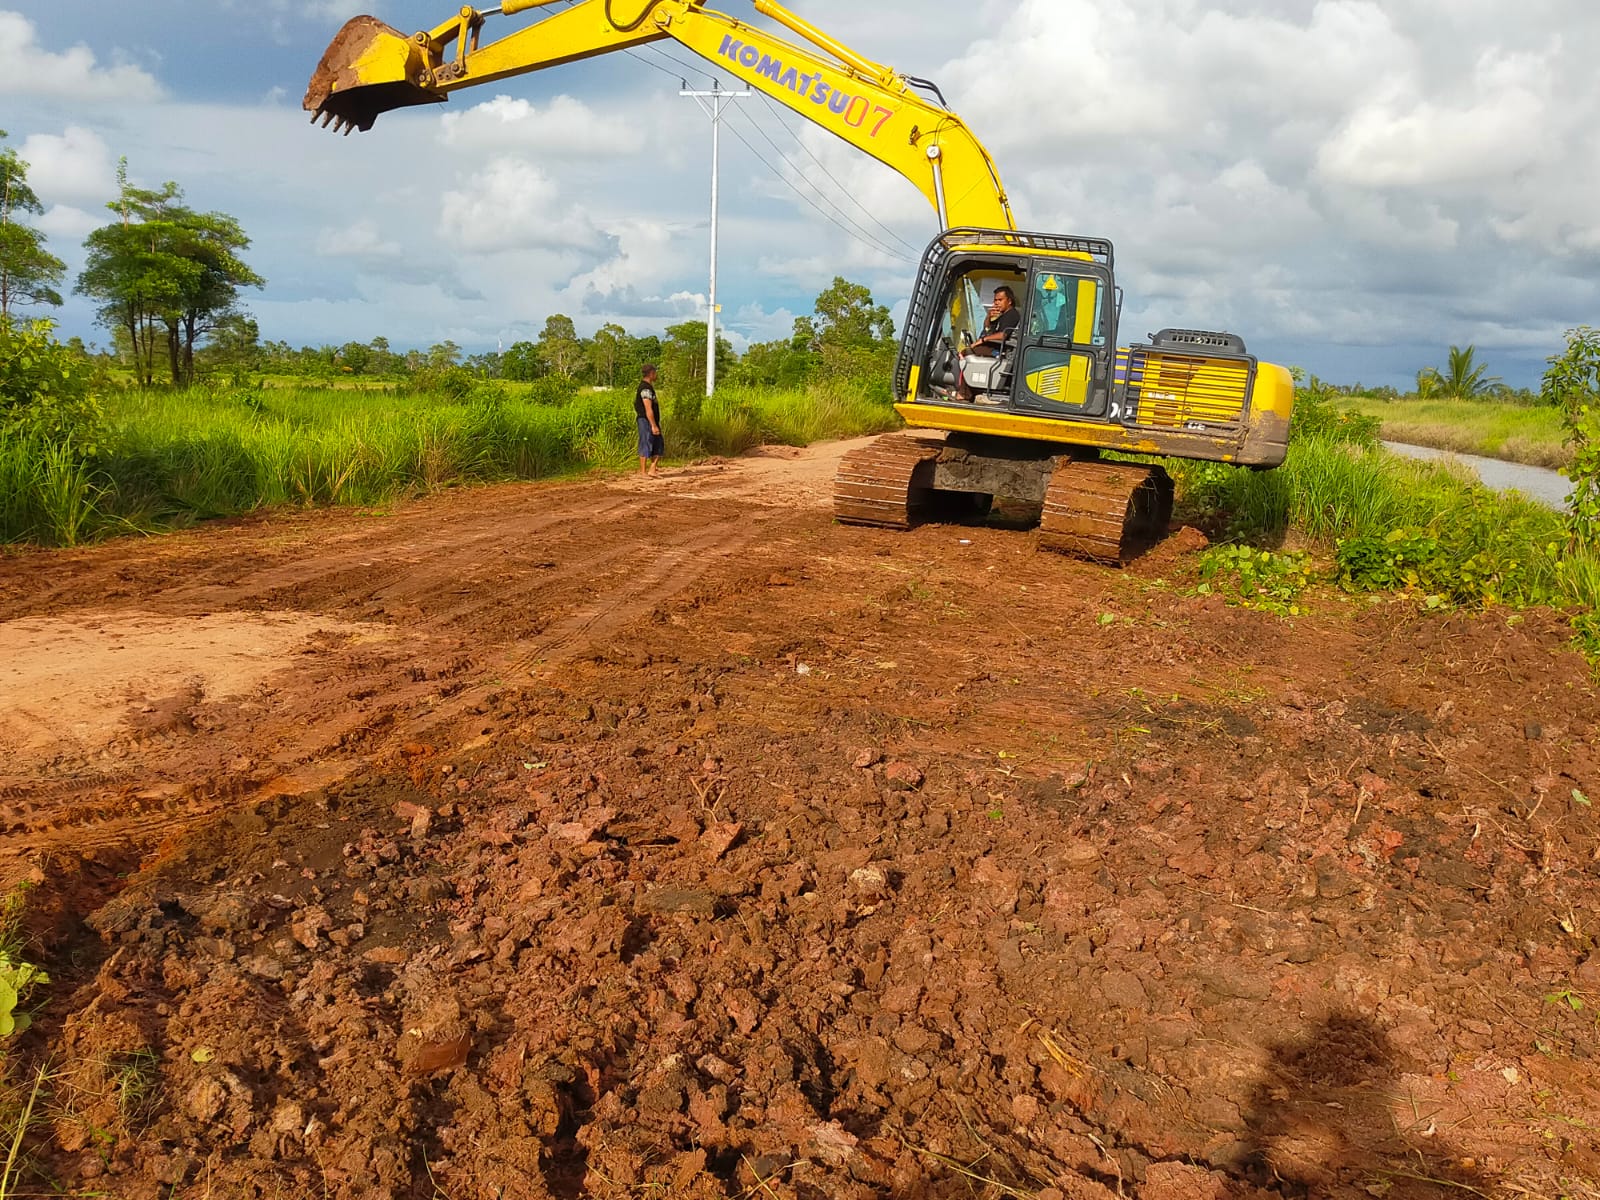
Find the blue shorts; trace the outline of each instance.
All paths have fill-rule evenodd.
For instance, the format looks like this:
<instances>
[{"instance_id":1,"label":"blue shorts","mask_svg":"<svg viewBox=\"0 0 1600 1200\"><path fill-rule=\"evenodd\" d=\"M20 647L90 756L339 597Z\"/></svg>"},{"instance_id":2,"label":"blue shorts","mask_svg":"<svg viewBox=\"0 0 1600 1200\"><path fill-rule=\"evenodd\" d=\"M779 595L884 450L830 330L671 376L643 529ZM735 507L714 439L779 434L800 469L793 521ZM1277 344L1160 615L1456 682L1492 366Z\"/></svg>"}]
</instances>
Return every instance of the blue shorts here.
<instances>
[{"instance_id":1,"label":"blue shorts","mask_svg":"<svg viewBox=\"0 0 1600 1200\"><path fill-rule=\"evenodd\" d=\"M638 435L638 454L640 458L661 458L664 453L664 440L662 434L653 432L649 420L639 416L636 420Z\"/></svg>"}]
</instances>

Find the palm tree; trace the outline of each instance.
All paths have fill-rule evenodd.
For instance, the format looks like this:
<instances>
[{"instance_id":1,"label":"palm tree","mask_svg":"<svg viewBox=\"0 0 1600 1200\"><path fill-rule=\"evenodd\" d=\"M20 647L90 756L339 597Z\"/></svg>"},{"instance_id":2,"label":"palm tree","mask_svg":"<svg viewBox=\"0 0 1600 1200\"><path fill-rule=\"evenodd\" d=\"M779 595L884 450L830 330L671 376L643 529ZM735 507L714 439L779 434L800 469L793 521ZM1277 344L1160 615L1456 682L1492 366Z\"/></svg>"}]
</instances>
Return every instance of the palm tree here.
<instances>
[{"instance_id":1,"label":"palm tree","mask_svg":"<svg viewBox=\"0 0 1600 1200\"><path fill-rule=\"evenodd\" d=\"M1419 375L1419 394L1455 399L1478 399L1500 390L1502 383L1499 377L1486 376L1487 365L1475 363L1475 347L1471 345L1461 348L1453 345L1449 348L1448 363L1444 369L1430 368Z\"/></svg>"}]
</instances>

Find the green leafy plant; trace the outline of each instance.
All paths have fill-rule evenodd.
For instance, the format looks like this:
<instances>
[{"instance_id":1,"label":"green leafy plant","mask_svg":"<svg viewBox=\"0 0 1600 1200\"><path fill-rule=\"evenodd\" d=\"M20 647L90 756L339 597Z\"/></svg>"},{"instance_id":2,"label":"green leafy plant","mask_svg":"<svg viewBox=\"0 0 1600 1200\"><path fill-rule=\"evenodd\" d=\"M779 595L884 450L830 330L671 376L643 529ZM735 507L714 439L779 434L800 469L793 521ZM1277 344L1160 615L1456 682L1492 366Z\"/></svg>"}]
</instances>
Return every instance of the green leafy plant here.
<instances>
[{"instance_id":1,"label":"green leafy plant","mask_svg":"<svg viewBox=\"0 0 1600 1200\"><path fill-rule=\"evenodd\" d=\"M1297 390L1290 437L1297 439L1316 437L1332 442L1371 447L1377 445L1382 425L1381 419L1337 404L1338 396L1313 375L1309 386Z\"/></svg>"},{"instance_id":2,"label":"green leafy plant","mask_svg":"<svg viewBox=\"0 0 1600 1200\"><path fill-rule=\"evenodd\" d=\"M1223 545L1212 547L1201 557L1199 590L1200 594L1220 594L1242 606L1287 615L1299 615L1299 599L1315 577L1315 569L1310 555L1302 551L1281 552L1254 548L1247 545Z\"/></svg>"},{"instance_id":3,"label":"green leafy plant","mask_svg":"<svg viewBox=\"0 0 1600 1200\"><path fill-rule=\"evenodd\" d=\"M49 982L49 978L41 969L21 958L23 946L20 926L26 891L25 885L12 891L0 900L0 1038L6 1038L26 1030L30 1022L29 1014L18 1010L31 989Z\"/></svg>"},{"instance_id":4,"label":"green leafy plant","mask_svg":"<svg viewBox=\"0 0 1600 1200\"><path fill-rule=\"evenodd\" d=\"M50 983L48 975L36 966L13 956L11 952L0 950L0 1037L9 1037L25 1031L31 1023L31 1015L18 1009L34 986Z\"/></svg>"},{"instance_id":5,"label":"green leafy plant","mask_svg":"<svg viewBox=\"0 0 1600 1200\"><path fill-rule=\"evenodd\" d=\"M1575 544L1590 549L1600 548L1600 331L1586 326L1568 330L1565 352L1551 358L1541 384L1541 400L1560 409L1567 442L1574 459L1565 471L1573 485L1567 527Z\"/></svg>"},{"instance_id":6,"label":"green leafy plant","mask_svg":"<svg viewBox=\"0 0 1600 1200\"><path fill-rule=\"evenodd\" d=\"M70 445L78 456L93 456L103 435L104 416L98 397L91 391L89 367L74 353L54 340L50 321L37 321L18 325L0 320L0 432L16 436L37 436L54 445Z\"/></svg>"}]
</instances>

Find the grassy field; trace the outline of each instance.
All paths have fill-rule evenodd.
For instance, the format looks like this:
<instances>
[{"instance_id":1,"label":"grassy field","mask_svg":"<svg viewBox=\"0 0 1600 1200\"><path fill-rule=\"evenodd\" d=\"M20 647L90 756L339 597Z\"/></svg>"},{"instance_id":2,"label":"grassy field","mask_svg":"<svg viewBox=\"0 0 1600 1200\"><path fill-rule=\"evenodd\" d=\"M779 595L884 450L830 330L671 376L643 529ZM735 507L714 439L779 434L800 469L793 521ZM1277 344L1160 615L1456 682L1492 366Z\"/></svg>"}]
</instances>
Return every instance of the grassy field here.
<instances>
[{"instance_id":1,"label":"grassy field","mask_svg":"<svg viewBox=\"0 0 1600 1200\"><path fill-rule=\"evenodd\" d=\"M597 469L628 469L636 460L631 397L623 392L583 393L563 404L537 404L519 390L489 386L460 401L429 395L322 387L114 391L107 399L109 421L91 458L14 435L0 435L0 541L69 545L122 532L152 531L266 508L313 505L378 505L428 490L477 482L546 478ZM1262 547L1315 550L1349 588L1413 588L1444 603L1546 604L1589 611L1600 598L1600 563L1570 551L1560 515L1537 504L1491 492L1450 466L1397 459L1376 449L1375 422L1305 401L1289 458L1280 470L1256 473L1219 464L1172 462L1182 517L1225 539ZM713 401L688 396L668 405L665 427L670 456L681 461L711 454L737 455L761 443L801 444L884 431L900 424L889 402L842 382L791 390L724 389ZM1539 411L1481 404L1489 415L1512 421L1546 416Z\"/></svg>"},{"instance_id":2,"label":"grassy field","mask_svg":"<svg viewBox=\"0 0 1600 1200\"><path fill-rule=\"evenodd\" d=\"M1571 462L1570 452L1564 445L1559 412L1555 408L1480 401L1399 399L1391 401L1359 398L1346 402L1357 411L1381 420L1383 439L1557 469Z\"/></svg>"},{"instance_id":3,"label":"grassy field","mask_svg":"<svg viewBox=\"0 0 1600 1200\"><path fill-rule=\"evenodd\" d=\"M494 387L456 402L425 395L329 388L114 391L107 397L108 421L95 455L85 460L33 439L0 436L0 542L28 541L64 545L121 532L167 528L204 519L287 505L373 505L438 487L516 479L537 479L594 469L622 468L637 460L631 396L621 392L585 393L564 404L534 404L511 389ZM795 444L881 431L899 424L891 407L844 386L815 386L804 390L722 391L715 400L669 404L665 427L669 455L679 460L714 454L735 455L763 442Z\"/></svg>"}]
</instances>

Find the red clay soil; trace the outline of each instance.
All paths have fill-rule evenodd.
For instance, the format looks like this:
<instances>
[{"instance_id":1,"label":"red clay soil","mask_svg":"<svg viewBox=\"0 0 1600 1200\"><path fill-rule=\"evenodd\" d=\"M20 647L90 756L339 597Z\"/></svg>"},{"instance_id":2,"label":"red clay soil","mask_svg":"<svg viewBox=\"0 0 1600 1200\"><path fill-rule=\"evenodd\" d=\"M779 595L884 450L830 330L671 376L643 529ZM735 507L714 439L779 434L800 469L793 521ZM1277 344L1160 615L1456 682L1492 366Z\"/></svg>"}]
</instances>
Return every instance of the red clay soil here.
<instances>
[{"instance_id":1,"label":"red clay soil","mask_svg":"<svg viewBox=\"0 0 1600 1200\"><path fill-rule=\"evenodd\" d=\"M1176 539L1126 573L1037 553L1027 532L935 525L902 534L833 526L825 505L835 446L689 470L658 480L515 486L446 493L384 512L317 512L213 526L170 538L0 559L0 874L28 877L32 954L52 970L46 1005L5 1061L13 1084L46 1060L53 1074L22 1191L125 1197L1010 1197L1187 1199L1600 1197L1600 835L1595 686L1551 614L1418 615L1412 605L1324 596L1294 621L1191 597L1197 538Z\"/></svg>"}]
</instances>

